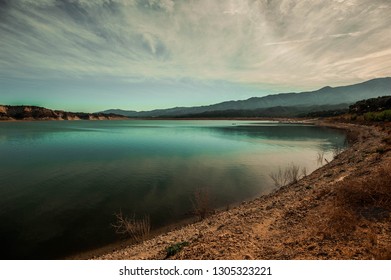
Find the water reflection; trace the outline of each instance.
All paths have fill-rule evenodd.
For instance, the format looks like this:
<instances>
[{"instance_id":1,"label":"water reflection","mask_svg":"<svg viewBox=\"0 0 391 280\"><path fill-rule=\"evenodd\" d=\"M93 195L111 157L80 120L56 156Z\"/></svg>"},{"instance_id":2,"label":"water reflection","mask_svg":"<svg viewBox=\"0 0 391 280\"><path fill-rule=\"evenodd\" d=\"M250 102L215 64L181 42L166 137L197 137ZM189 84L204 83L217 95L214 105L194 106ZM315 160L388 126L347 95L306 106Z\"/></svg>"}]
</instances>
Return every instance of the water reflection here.
<instances>
[{"instance_id":1,"label":"water reflection","mask_svg":"<svg viewBox=\"0 0 391 280\"><path fill-rule=\"evenodd\" d=\"M1 252L3 258L48 258L61 257L72 252L108 243L117 239L110 225L114 222L113 214L121 209L123 213L149 214L154 228L174 222L185 217L192 207L190 199L195 189L208 187L213 207L221 207L268 192L274 187L268 175L279 167L284 167L292 162L306 168L310 172L316 168L317 152L324 151L326 158L331 159L332 147L343 145L345 137L341 132L312 126L291 126L268 123L250 122L210 121L131 121L103 122L62 122L0 123L0 156L4 160L0 161L0 237L4 245Z\"/></svg>"}]
</instances>

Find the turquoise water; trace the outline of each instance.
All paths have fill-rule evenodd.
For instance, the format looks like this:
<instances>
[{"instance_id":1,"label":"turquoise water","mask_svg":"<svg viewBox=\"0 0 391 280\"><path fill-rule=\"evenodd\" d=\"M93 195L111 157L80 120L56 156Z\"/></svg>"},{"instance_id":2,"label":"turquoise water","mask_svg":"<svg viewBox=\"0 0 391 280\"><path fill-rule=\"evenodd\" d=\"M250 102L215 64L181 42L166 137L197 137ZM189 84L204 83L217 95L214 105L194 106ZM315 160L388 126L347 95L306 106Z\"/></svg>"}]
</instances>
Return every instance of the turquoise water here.
<instances>
[{"instance_id":1,"label":"turquoise water","mask_svg":"<svg viewBox=\"0 0 391 280\"><path fill-rule=\"evenodd\" d=\"M149 214L153 230L188 217L192 209L191 199L196 189L207 189L213 207L224 207L271 191L274 187L270 178L270 173L293 162L310 172L317 168L317 153L323 151L329 160L334 146L343 146L345 137L342 132L326 128L302 125L287 125L269 122L249 121L212 121L133 120L129 121L88 121L8 122L0 123L0 238L2 242L1 259L41 259L62 258L73 253L107 244L119 239L111 225L115 220L113 214L121 210L124 214L140 216Z\"/></svg>"}]
</instances>

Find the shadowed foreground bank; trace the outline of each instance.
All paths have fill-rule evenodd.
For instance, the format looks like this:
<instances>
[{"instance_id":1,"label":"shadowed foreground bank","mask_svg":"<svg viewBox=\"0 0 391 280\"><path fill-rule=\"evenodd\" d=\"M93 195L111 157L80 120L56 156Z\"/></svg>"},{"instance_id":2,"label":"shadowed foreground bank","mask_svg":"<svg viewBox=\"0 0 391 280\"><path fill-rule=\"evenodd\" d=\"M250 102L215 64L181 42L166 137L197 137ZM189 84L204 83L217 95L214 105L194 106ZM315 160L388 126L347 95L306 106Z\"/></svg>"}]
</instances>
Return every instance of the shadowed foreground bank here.
<instances>
[{"instance_id":1,"label":"shadowed foreground bank","mask_svg":"<svg viewBox=\"0 0 391 280\"><path fill-rule=\"evenodd\" d=\"M283 187L270 194L240 205L228 211L222 211L198 223L192 224L175 231L165 233L142 243L102 255L94 256L93 259L163 259L167 256L171 259L387 259L391 258L391 224L390 220L391 202L390 198L391 188L391 130L389 125L363 126L348 124L324 124L325 125L347 129L352 144L348 149L336 156L334 160L294 184Z\"/></svg>"}]
</instances>

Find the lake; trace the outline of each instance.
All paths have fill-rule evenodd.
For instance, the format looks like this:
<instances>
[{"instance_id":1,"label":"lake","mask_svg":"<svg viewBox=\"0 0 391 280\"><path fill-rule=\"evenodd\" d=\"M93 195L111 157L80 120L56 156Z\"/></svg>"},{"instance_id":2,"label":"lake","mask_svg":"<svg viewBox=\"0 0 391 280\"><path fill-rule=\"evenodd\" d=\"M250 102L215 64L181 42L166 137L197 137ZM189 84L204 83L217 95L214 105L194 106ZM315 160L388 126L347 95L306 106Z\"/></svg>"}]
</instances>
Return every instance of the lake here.
<instances>
[{"instance_id":1,"label":"lake","mask_svg":"<svg viewBox=\"0 0 391 280\"><path fill-rule=\"evenodd\" d=\"M213 208L224 208L269 192L275 188L269 174L292 163L307 169L307 174L318 168L317 155L324 152L327 159L331 160L334 147L343 147L346 137L341 131L323 127L295 124L280 124L276 122L211 120L127 120L123 121L58 121L36 122L0 122L0 238L2 242L1 259L46 259L63 258L72 254L111 243L119 239L112 226L115 221L114 213L121 211L126 215L140 217L146 214L150 216L152 229L157 229L187 218L193 210L192 198L197 189L207 190Z\"/></svg>"}]
</instances>

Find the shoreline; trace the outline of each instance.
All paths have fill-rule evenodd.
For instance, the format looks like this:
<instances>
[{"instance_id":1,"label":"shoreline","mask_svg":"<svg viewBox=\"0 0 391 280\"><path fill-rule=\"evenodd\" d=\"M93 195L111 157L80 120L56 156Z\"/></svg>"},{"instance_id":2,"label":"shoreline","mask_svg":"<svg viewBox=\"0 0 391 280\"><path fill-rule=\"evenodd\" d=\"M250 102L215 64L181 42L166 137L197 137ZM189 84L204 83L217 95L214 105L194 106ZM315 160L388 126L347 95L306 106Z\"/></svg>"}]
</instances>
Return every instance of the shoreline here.
<instances>
[{"instance_id":1,"label":"shoreline","mask_svg":"<svg viewBox=\"0 0 391 280\"><path fill-rule=\"evenodd\" d=\"M300 180L296 183L281 187L271 193L240 204L227 211L220 211L199 222L192 223L171 231L164 232L141 243L118 249L110 248L110 252L103 252L86 255L80 254L72 259L162 259L166 258L165 248L184 241L190 244L169 259L372 259L377 251L380 244L391 245L389 221L380 221L360 223L351 238L329 240L319 230L319 225L328 221L328 213L333 211L333 196L339 183L350 178L369 176L384 164L391 167L391 156L390 149L383 153L376 152L382 142L391 132L376 126L367 126L356 124L334 123L319 120L315 125L345 130L349 134L355 135L357 141L331 161ZM376 235L376 245L368 245L366 239L361 240L357 237L368 232L368 228L374 228L371 236Z\"/></svg>"},{"instance_id":2,"label":"shoreline","mask_svg":"<svg viewBox=\"0 0 391 280\"><path fill-rule=\"evenodd\" d=\"M222 118L179 118L151 117L138 117L140 118L132 117L128 117L124 116L122 117L94 118L90 119L67 119L45 118L37 119L33 118L21 119L12 119L14 118L6 119L0 119L0 123L13 122L47 122L54 121L52 122L63 121L93 121L130 120L173 120L184 121L199 120L203 121L218 120L222 120L227 121L231 120L240 121L272 121L280 123L305 124L312 124L316 122L317 118L312 119L306 118L289 118L267 117L252 117L246 118L242 117L234 118L236 117Z\"/></svg>"},{"instance_id":3,"label":"shoreline","mask_svg":"<svg viewBox=\"0 0 391 280\"><path fill-rule=\"evenodd\" d=\"M0 119L0 123L7 123L12 122L10 123L29 122L67 122L90 121L94 122L97 121L109 121L128 120L133 120L125 117L123 118L117 117L119 118L112 118L92 119L46 119Z\"/></svg>"}]
</instances>

